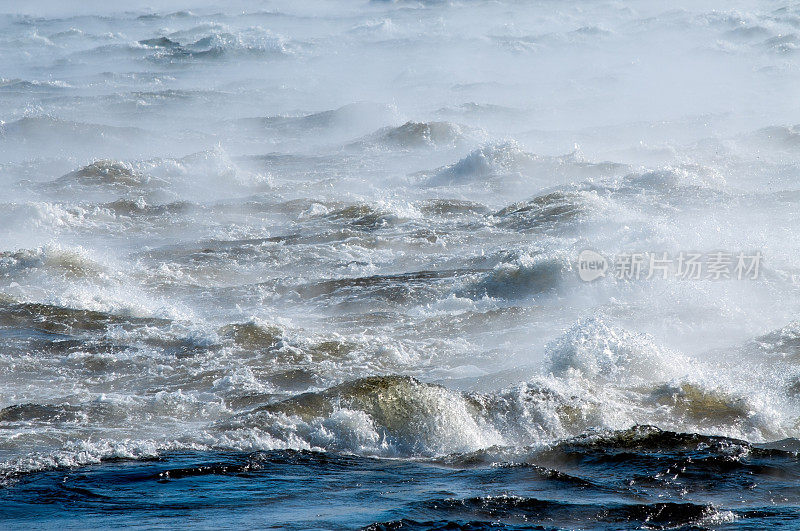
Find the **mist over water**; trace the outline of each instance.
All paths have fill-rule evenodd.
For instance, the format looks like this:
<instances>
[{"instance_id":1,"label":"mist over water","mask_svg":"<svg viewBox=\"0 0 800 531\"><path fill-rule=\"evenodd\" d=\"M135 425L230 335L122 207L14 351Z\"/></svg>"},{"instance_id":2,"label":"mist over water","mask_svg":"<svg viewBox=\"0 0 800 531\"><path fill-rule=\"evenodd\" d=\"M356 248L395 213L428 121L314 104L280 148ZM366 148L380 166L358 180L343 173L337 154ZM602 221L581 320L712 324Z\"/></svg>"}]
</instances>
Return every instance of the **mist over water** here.
<instances>
[{"instance_id":1,"label":"mist over water","mask_svg":"<svg viewBox=\"0 0 800 531\"><path fill-rule=\"evenodd\" d=\"M800 97L800 6L781 2L445 1L175 2L109 3L0 2L0 478L0 517L51 525L64 515L104 514L91 525L158 522L175 502L198 516L180 481L206 489L214 507L249 507L256 520L300 528L465 525L469 522L564 527L777 525L798 515L796 441L800 436L800 217ZM580 280L577 258L587 248L610 261L627 253L761 255L757 278L618 278L612 269L591 283ZM303 490L276 514L224 496L229 489L254 489L255 500L281 500L288 490L274 479L296 473L309 479L335 470L319 487L332 492L321 501ZM368 514L332 493L357 489L356 477L364 477L364 497L382 490L381 481L420 481L420 491L399 489ZM129 499L152 496L166 481L161 501L116 513L116 486L125 482ZM60 480L85 472L77 499L57 495ZM31 492L51 492L53 509L31 511ZM233 526L242 523L224 511L204 521ZM110 501L97 507L79 497L90 491ZM692 482L721 478L713 494ZM781 470L783 483L763 470Z\"/></svg>"}]
</instances>

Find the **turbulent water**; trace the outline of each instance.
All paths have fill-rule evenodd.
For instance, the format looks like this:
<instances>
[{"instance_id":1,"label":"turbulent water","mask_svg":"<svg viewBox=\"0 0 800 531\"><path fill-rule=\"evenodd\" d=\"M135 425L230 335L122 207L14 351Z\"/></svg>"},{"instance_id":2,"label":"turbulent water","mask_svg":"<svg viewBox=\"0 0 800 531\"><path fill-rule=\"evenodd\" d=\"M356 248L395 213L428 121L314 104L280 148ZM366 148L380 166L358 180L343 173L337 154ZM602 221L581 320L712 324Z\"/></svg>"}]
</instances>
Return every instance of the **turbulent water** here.
<instances>
[{"instance_id":1,"label":"turbulent water","mask_svg":"<svg viewBox=\"0 0 800 531\"><path fill-rule=\"evenodd\" d=\"M785 2L501 1L255 1L157 0L149 3L0 1L0 525L26 527L173 526L408 529L555 528L795 528L800 514L800 186L800 5ZM617 268L632 252L654 257L703 254L708 275L624 275ZM761 256L758 270L712 276L708 256ZM587 282L578 256L587 249L609 266Z\"/></svg>"}]
</instances>

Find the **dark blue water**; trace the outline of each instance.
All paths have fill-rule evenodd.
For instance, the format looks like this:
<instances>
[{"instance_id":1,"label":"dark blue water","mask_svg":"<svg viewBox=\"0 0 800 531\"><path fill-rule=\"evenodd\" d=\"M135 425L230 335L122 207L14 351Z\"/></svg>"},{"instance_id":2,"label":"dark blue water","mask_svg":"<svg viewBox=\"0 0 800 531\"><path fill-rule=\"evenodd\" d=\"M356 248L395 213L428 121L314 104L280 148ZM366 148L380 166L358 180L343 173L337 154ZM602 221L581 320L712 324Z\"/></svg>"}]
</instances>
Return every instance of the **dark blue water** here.
<instances>
[{"instance_id":1,"label":"dark blue water","mask_svg":"<svg viewBox=\"0 0 800 531\"><path fill-rule=\"evenodd\" d=\"M491 452L454 456L438 461L392 460L303 451L240 453L177 452L146 461L111 461L90 467L36 473L15 478L0 493L0 513L3 527L29 528L139 526L151 528L195 527L199 528L376 529L754 529L775 528L796 529L800 518L800 460L790 449L794 441L758 447L730 439L678 434L643 428L599 437L582 437L542 450L520 449L513 461L497 462Z\"/></svg>"}]
</instances>

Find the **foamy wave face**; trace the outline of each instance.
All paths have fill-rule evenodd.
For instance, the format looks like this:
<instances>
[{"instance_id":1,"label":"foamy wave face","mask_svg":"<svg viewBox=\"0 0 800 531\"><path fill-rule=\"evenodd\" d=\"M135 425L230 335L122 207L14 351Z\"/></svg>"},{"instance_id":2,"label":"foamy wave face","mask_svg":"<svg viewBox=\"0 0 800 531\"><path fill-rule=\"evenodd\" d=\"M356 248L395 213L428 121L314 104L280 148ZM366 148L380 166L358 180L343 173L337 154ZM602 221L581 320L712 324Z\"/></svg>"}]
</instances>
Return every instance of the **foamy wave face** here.
<instances>
[{"instance_id":1,"label":"foamy wave face","mask_svg":"<svg viewBox=\"0 0 800 531\"><path fill-rule=\"evenodd\" d=\"M667 379L684 375L686 360L675 353L664 352L649 338L622 330L615 330L599 319L591 319L576 325L548 346L549 367L555 375L566 376L576 375L589 379L615 380L621 378L626 378L633 382L637 379L645 380L652 374Z\"/></svg>"},{"instance_id":2,"label":"foamy wave face","mask_svg":"<svg viewBox=\"0 0 800 531\"><path fill-rule=\"evenodd\" d=\"M652 339L609 327L599 319L577 324L548 347L548 360L540 375L529 382L493 393L460 393L403 376L370 377L348 382L320 392L310 392L260 407L214 426L202 443L228 448L258 450L282 448L330 450L394 456L430 456L475 451L492 447L543 446L593 430L622 430L651 421L674 431L723 433L734 438L771 439L791 433L793 418L771 408L769 395L758 396L717 380L715 372L720 367L691 361L656 345Z\"/></svg>"},{"instance_id":3,"label":"foamy wave face","mask_svg":"<svg viewBox=\"0 0 800 531\"><path fill-rule=\"evenodd\" d=\"M383 128L366 137L355 145L382 147L395 150L427 148L446 148L466 144L470 138L480 136L480 132L470 130L463 126L447 122L413 122L409 121L400 126Z\"/></svg>"},{"instance_id":4,"label":"foamy wave face","mask_svg":"<svg viewBox=\"0 0 800 531\"><path fill-rule=\"evenodd\" d=\"M123 371L126 365L145 363L146 371L154 371L163 356L176 356L194 376L190 391L160 392L149 397L115 394L84 401L89 389L64 401L55 389L51 403L23 403L0 410L0 423L19 432L19 441L33 441L50 426L58 425L79 439L113 421L132 437L143 432L133 426L147 421L149 439L120 445L111 440L70 446L53 454L33 454L24 461L13 459L3 468L7 475L38 469L86 464L113 457L138 457L169 449L219 448L251 451L288 448L352 452L386 456L437 456L496 448L542 447L592 430L619 430L650 422L675 431L722 433L734 437L768 441L792 433L795 401L776 411L770 392L758 394L740 385L719 380L719 366L691 361L656 344L651 338L614 328L597 319L578 323L550 344L541 375L507 389L490 393L460 392L401 376L368 377L275 401L276 387L265 388L251 368L238 369L221 378L213 367L226 340L246 352L268 352L278 360L293 350L296 364L307 358L315 367L348 354L347 347L291 345L280 328L251 322L220 329L221 346L198 343L194 349L163 350L169 341L151 331L137 349L124 346L143 332L167 325L162 321L129 321L133 334L116 334L118 344L102 355L88 351L90 343L73 341L77 333L96 333L125 320L109 315L32 307L9 307L0 321L5 326L26 316L52 323L61 320L60 332L52 331L51 348L69 353L69 363L102 374L108 366ZM160 429L186 416L209 423L202 428L162 435ZM223 400L208 401L208 389ZM149 343L152 353L139 349ZM297 382L298 372L288 380ZM16 370L26 370L18 361Z\"/></svg>"},{"instance_id":5,"label":"foamy wave face","mask_svg":"<svg viewBox=\"0 0 800 531\"><path fill-rule=\"evenodd\" d=\"M528 168L533 168L537 160L535 156L524 152L515 142L496 145L489 145L476 150L457 162L439 170L427 181L432 185L445 185L463 183L481 179L498 178L519 178Z\"/></svg>"}]
</instances>

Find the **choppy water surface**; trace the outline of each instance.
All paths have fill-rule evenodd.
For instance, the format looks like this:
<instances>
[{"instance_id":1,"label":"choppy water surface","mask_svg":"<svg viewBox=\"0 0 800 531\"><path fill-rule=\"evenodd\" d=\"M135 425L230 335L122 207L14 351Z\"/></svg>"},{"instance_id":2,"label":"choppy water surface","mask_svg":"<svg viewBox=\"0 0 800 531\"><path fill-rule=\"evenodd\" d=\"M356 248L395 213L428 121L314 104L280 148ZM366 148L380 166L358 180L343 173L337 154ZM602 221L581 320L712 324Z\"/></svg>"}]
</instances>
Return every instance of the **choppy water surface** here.
<instances>
[{"instance_id":1,"label":"choppy water surface","mask_svg":"<svg viewBox=\"0 0 800 531\"><path fill-rule=\"evenodd\" d=\"M783 2L469 1L454 2L276 1L218 3L174 0L146 4L0 2L0 524L26 527L161 526L415 529L446 528L794 528L800 512L800 237L800 99L800 6ZM612 271L591 283L580 280L575 260L584 248L610 258L628 253L759 253L764 258L756 279L617 278Z\"/></svg>"}]
</instances>

